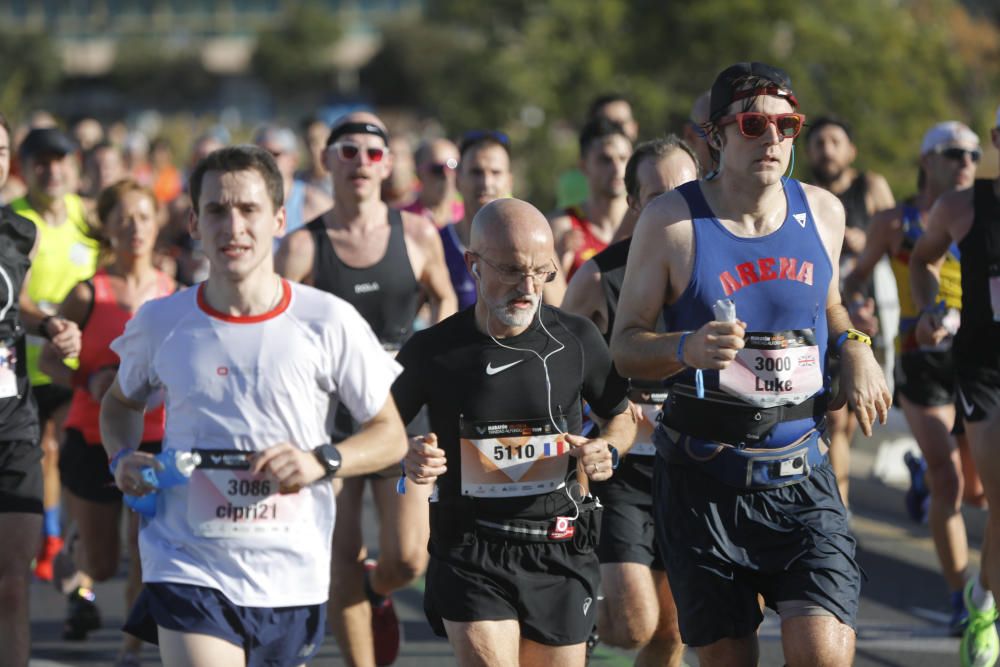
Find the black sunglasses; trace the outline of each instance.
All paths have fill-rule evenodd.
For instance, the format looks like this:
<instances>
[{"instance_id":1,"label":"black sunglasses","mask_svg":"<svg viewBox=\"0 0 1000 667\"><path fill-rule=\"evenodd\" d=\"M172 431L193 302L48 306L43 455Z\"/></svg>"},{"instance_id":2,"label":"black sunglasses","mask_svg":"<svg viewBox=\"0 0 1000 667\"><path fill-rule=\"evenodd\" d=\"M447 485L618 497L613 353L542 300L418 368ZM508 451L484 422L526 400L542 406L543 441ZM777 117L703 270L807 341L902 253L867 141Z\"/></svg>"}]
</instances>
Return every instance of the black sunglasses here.
<instances>
[{"instance_id":1,"label":"black sunglasses","mask_svg":"<svg viewBox=\"0 0 1000 667\"><path fill-rule=\"evenodd\" d=\"M965 149L954 147L936 151L941 155L946 158L957 161L964 161L967 154L973 163L977 163L980 161L982 154L979 149Z\"/></svg>"}]
</instances>

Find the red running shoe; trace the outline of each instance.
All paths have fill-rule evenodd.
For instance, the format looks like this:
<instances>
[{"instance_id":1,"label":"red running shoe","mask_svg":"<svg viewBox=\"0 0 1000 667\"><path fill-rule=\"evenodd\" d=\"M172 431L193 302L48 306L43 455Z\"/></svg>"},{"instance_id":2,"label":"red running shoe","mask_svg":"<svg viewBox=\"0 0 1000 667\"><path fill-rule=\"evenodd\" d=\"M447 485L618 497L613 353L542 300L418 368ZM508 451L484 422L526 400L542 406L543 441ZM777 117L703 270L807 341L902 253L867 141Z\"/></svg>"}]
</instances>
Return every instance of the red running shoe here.
<instances>
[{"instance_id":1,"label":"red running shoe","mask_svg":"<svg viewBox=\"0 0 1000 667\"><path fill-rule=\"evenodd\" d=\"M374 592L370 584L370 573L376 568L376 561L372 559L367 559L364 564L365 572L365 590L372 608L372 632L374 644L375 659L377 667L387 667L395 662L399 653L401 642L401 627L390 596L381 596Z\"/></svg>"},{"instance_id":2,"label":"red running shoe","mask_svg":"<svg viewBox=\"0 0 1000 667\"><path fill-rule=\"evenodd\" d=\"M51 536L46 536L40 550L35 562L34 574L40 580L48 582L52 581L53 577L53 562L56 556L62 549L64 545L64 541L61 537Z\"/></svg>"}]
</instances>

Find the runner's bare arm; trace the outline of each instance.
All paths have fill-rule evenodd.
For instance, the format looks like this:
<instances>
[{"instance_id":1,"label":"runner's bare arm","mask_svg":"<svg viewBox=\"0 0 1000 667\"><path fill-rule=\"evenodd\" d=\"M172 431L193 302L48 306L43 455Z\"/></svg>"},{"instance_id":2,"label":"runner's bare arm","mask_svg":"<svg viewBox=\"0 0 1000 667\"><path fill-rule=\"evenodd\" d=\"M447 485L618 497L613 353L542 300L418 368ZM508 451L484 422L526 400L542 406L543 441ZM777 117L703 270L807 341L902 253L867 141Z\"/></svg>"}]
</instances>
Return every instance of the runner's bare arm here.
<instances>
[{"instance_id":1,"label":"runner's bare arm","mask_svg":"<svg viewBox=\"0 0 1000 667\"><path fill-rule=\"evenodd\" d=\"M407 230L418 244L425 261L419 276L419 280L432 313L432 323L436 324L457 312L458 301L453 288L444 256L443 246L438 232L432 223L423 217L403 213Z\"/></svg>"},{"instance_id":2,"label":"runner's bare arm","mask_svg":"<svg viewBox=\"0 0 1000 667\"><path fill-rule=\"evenodd\" d=\"M93 299L93 288L85 282L81 282L74 287L60 306L58 316L75 325L81 327L89 312ZM74 371L61 362L66 355L54 343L48 343L42 349L39 359L39 366L40 370L51 377L54 383L66 387L71 387Z\"/></svg>"},{"instance_id":3,"label":"runner's bare arm","mask_svg":"<svg viewBox=\"0 0 1000 667\"><path fill-rule=\"evenodd\" d=\"M102 442L110 460L122 450L134 450L140 445L143 436L145 403L125 396L116 378L102 400L100 415L100 426ZM117 461L114 477L118 488L132 495L141 495L152 490L142 477L142 467L153 467L159 469L160 465L152 455L146 452L133 451Z\"/></svg>"},{"instance_id":4,"label":"runner's bare arm","mask_svg":"<svg viewBox=\"0 0 1000 667\"><path fill-rule=\"evenodd\" d=\"M902 214L901 209L896 208L881 212L873 217L867 232L865 246L862 254L858 257L851 273L845 277L843 293L849 300L856 297L865 283L869 280L876 265L884 255L890 252L892 248L892 240L894 233L899 228L899 221Z\"/></svg>"},{"instance_id":5,"label":"runner's bare arm","mask_svg":"<svg viewBox=\"0 0 1000 667\"><path fill-rule=\"evenodd\" d=\"M869 172L867 174L867 191L866 204L871 215L894 208L896 203L890 187L885 177L880 174Z\"/></svg>"},{"instance_id":6,"label":"runner's bare arm","mask_svg":"<svg viewBox=\"0 0 1000 667\"><path fill-rule=\"evenodd\" d=\"M589 319L598 327L602 334L608 334L607 305L601 285L601 274L595 262L591 259L585 262L574 275L567 288L560 308L565 311L580 315Z\"/></svg>"},{"instance_id":7,"label":"runner's bare arm","mask_svg":"<svg viewBox=\"0 0 1000 667\"><path fill-rule=\"evenodd\" d=\"M627 409L609 420L604 420L592 413L590 418L600 426L600 439L614 446L618 451L620 455L624 455L632 446L636 438L639 416L642 412L629 401Z\"/></svg>"},{"instance_id":8,"label":"runner's bare arm","mask_svg":"<svg viewBox=\"0 0 1000 667\"><path fill-rule=\"evenodd\" d=\"M543 287L542 298L544 303L551 306L560 307L565 297L567 286L563 272L557 268L556 275L553 281L549 283L545 283Z\"/></svg>"},{"instance_id":9,"label":"runner's bare arm","mask_svg":"<svg viewBox=\"0 0 1000 667\"><path fill-rule=\"evenodd\" d=\"M358 432L336 445L342 456L342 463L338 477L358 476L379 471L403 459L407 450L407 438L404 426L393 398L389 395L384 405L375 416L362 424Z\"/></svg>"},{"instance_id":10,"label":"runner's bare arm","mask_svg":"<svg viewBox=\"0 0 1000 667\"><path fill-rule=\"evenodd\" d=\"M690 278L695 250L690 214L687 205L679 193L669 193L654 200L644 209L636 226L616 315L611 348L617 368L625 376L640 379L662 379L683 370L685 362L678 357L677 350L683 332L655 333L656 324L665 303L671 303L680 297ZM690 363L691 341L685 340L684 358ZM736 332L727 329L724 333L713 331L712 335L731 335Z\"/></svg>"},{"instance_id":11,"label":"runner's bare arm","mask_svg":"<svg viewBox=\"0 0 1000 667\"><path fill-rule=\"evenodd\" d=\"M576 249L576 245L580 243L579 235L575 234L569 217L560 211L550 217L558 266L563 273L568 273L572 265L573 255Z\"/></svg>"},{"instance_id":12,"label":"runner's bare arm","mask_svg":"<svg viewBox=\"0 0 1000 667\"><path fill-rule=\"evenodd\" d=\"M922 311L936 302L939 288L939 270L950 245L964 238L972 224L972 191L969 189L947 193L938 198L928 215L924 233L917 242L911 254L909 266L910 270L910 287L915 306Z\"/></svg>"},{"instance_id":13,"label":"runner's bare arm","mask_svg":"<svg viewBox=\"0 0 1000 667\"><path fill-rule=\"evenodd\" d=\"M830 407L836 409L846 403L851 407L865 435L870 437L872 425L876 419L885 424L892 401L882 370L868 345L852 340L847 340L841 345L840 393L833 400ZM824 190L811 186L804 186L813 216L832 265L832 275L828 291L826 310L829 337L828 345L835 346L842 333L851 327L851 320L841 301L839 289L839 260L845 226L845 216L843 206L835 196Z\"/></svg>"},{"instance_id":14,"label":"runner's bare arm","mask_svg":"<svg viewBox=\"0 0 1000 667\"><path fill-rule=\"evenodd\" d=\"M312 284L312 272L315 256L315 245L310 231L306 229L299 229L286 236L281 243L275 257L275 270L282 276L290 280L307 284Z\"/></svg>"}]
</instances>

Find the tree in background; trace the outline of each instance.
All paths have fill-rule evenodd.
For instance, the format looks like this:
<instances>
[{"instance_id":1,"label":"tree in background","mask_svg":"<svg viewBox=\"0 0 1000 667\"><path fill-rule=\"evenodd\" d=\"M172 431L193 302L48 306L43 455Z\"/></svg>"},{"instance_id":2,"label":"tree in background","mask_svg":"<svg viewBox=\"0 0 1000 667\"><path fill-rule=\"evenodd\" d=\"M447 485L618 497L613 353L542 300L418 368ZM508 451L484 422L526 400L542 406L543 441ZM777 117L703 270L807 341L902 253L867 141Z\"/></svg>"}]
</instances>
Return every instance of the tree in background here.
<instances>
[{"instance_id":1,"label":"tree in background","mask_svg":"<svg viewBox=\"0 0 1000 667\"><path fill-rule=\"evenodd\" d=\"M862 166L886 174L899 195L912 192L917 149L925 128L942 119L958 118L985 132L1000 91L1000 34L995 23L973 15L957 0L740 0L701 0L697 3L664 3L653 0L604 0L600 2L507 0L483 5L453 0L428 0L423 19L387 26L384 50L363 75L377 103L408 104L439 119L455 134L471 127L501 127L511 133L519 166L518 193L544 206L552 205L556 175L576 160L575 127L582 123L587 103L596 93L620 91L632 98L644 137L680 129L696 96L708 88L717 73L732 62L754 59L772 62L788 69L807 115L835 113L853 123Z\"/></svg>"},{"instance_id":2,"label":"tree in background","mask_svg":"<svg viewBox=\"0 0 1000 667\"><path fill-rule=\"evenodd\" d=\"M332 87L335 69L332 63L333 49L343 33L341 23L327 10L309 3L297 3L287 13L282 23L273 29L260 32L251 63L251 71L277 96L315 96L317 91L327 90Z\"/></svg>"},{"instance_id":3,"label":"tree in background","mask_svg":"<svg viewBox=\"0 0 1000 667\"><path fill-rule=\"evenodd\" d=\"M31 33L2 31L0 35L0 62L5 63L0 70L0 110L10 118L15 118L41 104L47 96L56 90L61 79L61 59L53 44L44 32Z\"/></svg>"}]
</instances>

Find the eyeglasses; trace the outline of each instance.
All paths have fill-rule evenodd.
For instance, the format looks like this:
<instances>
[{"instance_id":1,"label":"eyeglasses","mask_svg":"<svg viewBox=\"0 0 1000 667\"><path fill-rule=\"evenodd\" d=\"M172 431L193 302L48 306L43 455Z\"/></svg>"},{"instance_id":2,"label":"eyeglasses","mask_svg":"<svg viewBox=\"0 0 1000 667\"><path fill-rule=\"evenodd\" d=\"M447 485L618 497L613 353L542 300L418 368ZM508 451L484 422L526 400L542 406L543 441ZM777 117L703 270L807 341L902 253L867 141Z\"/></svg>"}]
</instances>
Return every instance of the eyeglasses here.
<instances>
[{"instance_id":1,"label":"eyeglasses","mask_svg":"<svg viewBox=\"0 0 1000 667\"><path fill-rule=\"evenodd\" d=\"M511 286L518 285L526 278L537 284L554 282L556 275L556 270L544 270L528 272L518 269L502 268L493 263L478 253L472 253L473 255L487 264L496 271L499 279L501 283Z\"/></svg>"},{"instance_id":2,"label":"eyeglasses","mask_svg":"<svg viewBox=\"0 0 1000 667\"><path fill-rule=\"evenodd\" d=\"M736 123L742 136L753 139L761 137L767 130L768 124L774 124L781 139L789 138L793 139L798 136L805 122L805 116L799 113L769 114L758 112L743 112L721 117L715 124L720 127L730 124Z\"/></svg>"},{"instance_id":3,"label":"eyeglasses","mask_svg":"<svg viewBox=\"0 0 1000 667\"><path fill-rule=\"evenodd\" d=\"M370 162L375 163L380 163L388 152L388 148L381 147L363 147L354 142L342 141L333 144L329 147L336 149L338 156L341 160L346 162L354 160L359 154L362 148L364 149Z\"/></svg>"},{"instance_id":4,"label":"eyeglasses","mask_svg":"<svg viewBox=\"0 0 1000 667\"><path fill-rule=\"evenodd\" d=\"M943 156L951 160L960 161L964 161L967 154L973 163L977 163L981 160L982 152L978 149L965 149L954 147L934 151Z\"/></svg>"},{"instance_id":5,"label":"eyeglasses","mask_svg":"<svg viewBox=\"0 0 1000 667\"><path fill-rule=\"evenodd\" d=\"M424 168L427 173L440 177L444 175L446 171L454 171L458 165L458 161L454 158L449 158L443 163L432 163L425 166Z\"/></svg>"}]
</instances>

